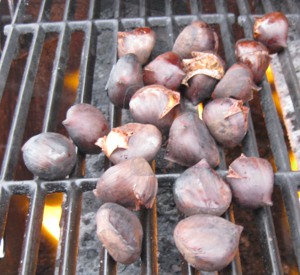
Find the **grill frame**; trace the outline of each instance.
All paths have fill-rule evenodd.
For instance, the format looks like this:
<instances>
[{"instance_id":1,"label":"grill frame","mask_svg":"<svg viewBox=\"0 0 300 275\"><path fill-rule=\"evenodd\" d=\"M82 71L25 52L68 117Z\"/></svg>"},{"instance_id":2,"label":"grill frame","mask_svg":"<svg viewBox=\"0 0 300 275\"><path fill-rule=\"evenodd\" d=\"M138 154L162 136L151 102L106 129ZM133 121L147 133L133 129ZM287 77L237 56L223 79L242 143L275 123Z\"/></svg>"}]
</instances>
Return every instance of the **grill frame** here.
<instances>
[{"instance_id":1,"label":"grill frame","mask_svg":"<svg viewBox=\"0 0 300 275\"><path fill-rule=\"evenodd\" d=\"M202 8L196 0L190 1L191 15L173 15L172 1L165 1L165 16L157 17L147 17L147 4L145 0L139 0L139 16L135 18L120 18L121 1L114 0L114 19L97 19L96 11L100 12L99 1L91 0L86 21L73 21L75 1L67 0L62 22L48 22L51 1L43 1L36 23L22 23L26 5L25 1L18 1L11 24L5 26L6 41L0 61L0 99L2 97L11 64L18 46L18 38L21 34L31 32L33 36L12 124L2 165L0 187L0 228L0 240L3 236L11 197L16 194L27 195L30 201L29 212L25 232L19 274L35 274L42 220L42 213L46 195L51 193L62 192L66 194L66 200L64 206L64 219L61 240L61 252L59 274L75 274L77 253L82 194L95 188L97 178L83 178L80 171L84 156L79 154L77 166L72 176L64 181L47 182L38 180L22 181L13 181L13 175L18 161L16 157L20 149L38 66L33 66L39 61L46 32L58 32L59 36L43 125L43 132L51 131L55 122L55 108L57 101L57 91L61 90L66 63L67 48L73 31L83 31L85 36L80 67L80 78L76 102L91 102L93 74L95 63L97 33L105 28L111 29L115 45L118 29L147 25L151 27L163 25L170 35L167 43L170 48L174 40L174 24L185 24L198 18L220 26L221 37L228 66L235 62L232 24L237 20L242 25L246 38L252 38L253 15L246 0L237 0L240 15L236 18L235 14L227 13L226 1L215 0L217 14L201 14ZM294 252L299 268L300 266L300 215L298 195L300 172L290 172L288 152L279 118L271 96L270 84L264 79L260 96L260 100L265 119L272 152L276 163L275 184L280 187L287 212L292 235ZM256 222L259 229L264 258L266 273L271 274L283 274L277 241L270 208L265 207L255 211ZM143 226L146 234L144 239L141 272L143 274L156 274L158 269L157 260L156 211L155 207L142 213ZM284 70L284 76L294 103L296 112L300 112L300 90L298 81L288 49L277 55ZM243 153L248 156L259 156L252 120L250 116L248 133L243 143ZM100 274L115 274L116 266L103 248L102 255L104 262L100 269ZM122 111L110 105L110 123L112 128L122 123ZM160 184L167 181L174 181L180 174L157 174ZM238 256L231 266L231 274L241 274L242 270ZM271 1L263 1L262 13L275 11ZM222 161L218 172L223 176L226 172L224 154L221 150ZM116 61L116 49L112 48L111 65ZM192 267L186 266L183 274L194 274ZM227 213L227 218L234 221L234 212ZM286 16L298 19L297 13ZM299 118L295 127L299 127L300 123Z\"/></svg>"}]
</instances>

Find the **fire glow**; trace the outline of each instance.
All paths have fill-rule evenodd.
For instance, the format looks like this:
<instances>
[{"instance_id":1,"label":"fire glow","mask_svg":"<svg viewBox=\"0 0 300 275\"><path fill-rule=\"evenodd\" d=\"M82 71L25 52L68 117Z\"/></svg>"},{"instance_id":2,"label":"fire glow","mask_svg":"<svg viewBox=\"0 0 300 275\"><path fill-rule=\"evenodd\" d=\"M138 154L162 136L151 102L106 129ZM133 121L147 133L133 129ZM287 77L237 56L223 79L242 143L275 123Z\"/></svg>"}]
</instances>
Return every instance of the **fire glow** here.
<instances>
[{"instance_id":1,"label":"fire glow","mask_svg":"<svg viewBox=\"0 0 300 275\"><path fill-rule=\"evenodd\" d=\"M203 109L203 103L199 103L198 106L198 114L200 119L202 119Z\"/></svg>"}]
</instances>

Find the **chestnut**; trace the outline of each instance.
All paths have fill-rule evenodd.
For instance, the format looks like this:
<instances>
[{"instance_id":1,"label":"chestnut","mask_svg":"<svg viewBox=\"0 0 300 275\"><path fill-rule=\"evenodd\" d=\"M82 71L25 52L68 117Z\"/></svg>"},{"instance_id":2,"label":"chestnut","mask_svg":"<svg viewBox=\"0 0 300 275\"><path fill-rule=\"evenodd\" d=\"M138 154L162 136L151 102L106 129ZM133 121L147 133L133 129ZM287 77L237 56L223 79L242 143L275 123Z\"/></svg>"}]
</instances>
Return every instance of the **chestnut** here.
<instances>
[{"instance_id":1,"label":"chestnut","mask_svg":"<svg viewBox=\"0 0 300 275\"><path fill-rule=\"evenodd\" d=\"M218 98L222 98L229 97L247 102L253 98L253 92L256 92L262 89L260 87L256 86L253 80L253 75L250 69L245 64L239 63L235 63L227 70L223 78L219 81L211 95L212 99Z\"/></svg>"},{"instance_id":2,"label":"chestnut","mask_svg":"<svg viewBox=\"0 0 300 275\"><path fill-rule=\"evenodd\" d=\"M115 261L124 264L130 264L136 261L140 258L142 246L143 232L142 226L138 218L129 210L115 203L104 203L99 209L96 215L97 235L102 244L107 250L108 252Z\"/></svg>"},{"instance_id":3,"label":"chestnut","mask_svg":"<svg viewBox=\"0 0 300 275\"><path fill-rule=\"evenodd\" d=\"M236 42L235 49L235 54L238 62L243 63L249 67L253 74L253 79L255 83L259 83L262 81L270 62L270 58L268 50L262 43L253 40L241 39Z\"/></svg>"},{"instance_id":4,"label":"chestnut","mask_svg":"<svg viewBox=\"0 0 300 275\"><path fill-rule=\"evenodd\" d=\"M186 74L181 83L187 87L184 91L183 95L192 102L193 105L197 105L204 100L210 97L217 82L219 80L224 76L225 70L225 64L223 60L216 54L208 51L204 52L191 52L192 58L190 59L183 59L184 70Z\"/></svg>"},{"instance_id":5,"label":"chestnut","mask_svg":"<svg viewBox=\"0 0 300 275\"><path fill-rule=\"evenodd\" d=\"M203 21L199 20L193 22L189 25L184 28L179 34L174 43L172 51L178 54L182 58L192 58L191 52L196 51L204 51L209 50L217 52L218 48L218 39L217 35L209 25Z\"/></svg>"},{"instance_id":6,"label":"chestnut","mask_svg":"<svg viewBox=\"0 0 300 275\"><path fill-rule=\"evenodd\" d=\"M287 46L288 28L288 21L286 17L283 13L279 12L272 12L260 17L256 17L253 27L253 33L254 39L264 44L268 49L270 54L276 53L280 51Z\"/></svg>"},{"instance_id":7,"label":"chestnut","mask_svg":"<svg viewBox=\"0 0 300 275\"><path fill-rule=\"evenodd\" d=\"M170 90L160 85L150 85L144 87L140 89L135 93L130 101L129 105L129 109L132 116L135 121L140 123L147 124L153 124L158 128L164 133L168 132L171 125L174 119L178 113L178 108L176 108L180 103L180 95L178 92Z\"/></svg>"},{"instance_id":8,"label":"chestnut","mask_svg":"<svg viewBox=\"0 0 300 275\"><path fill-rule=\"evenodd\" d=\"M209 102L204 108L202 116L204 122L208 128L211 134L215 139L219 143L226 147L232 148L240 144L247 132L248 128L248 116L249 108L243 105L243 101L230 98L218 98Z\"/></svg>"},{"instance_id":9,"label":"chestnut","mask_svg":"<svg viewBox=\"0 0 300 275\"><path fill-rule=\"evenodd\" d=\"M185 112L178 116L174 121L170 129L169 137L165 155L164 157L165 159L179 164L183 166L187 166L189 167L194 165L202 159L205 158L210 165L214 168L218 165L220 160L219 155L218 149L214 140L204 123L195 112Z\"/></svg>"},{"instance_id":10,"label":"chestnut","mask_svg":"<svg viewBox=\"0 0 300 275\"><path fill-rule=\"evenodd\" d=\"M140 64L144 65L148 60L154 47L156 39L155 32L151 28L147 27L140 27L130 31L118 32L118 57L120 58L126 54L131 53L135 54L139 60Z\"/></svg>"},{"instance_id":11,"label":"chestnut","mask_svg":"<svg viewBox=\"0 0 300 275\"><path fill-rule=\"evenodd\" d=\"M144 67L143 74L143 78L145 85L158 84L162 85L169 89L174 90L178 89L185 74L183 70L182 60L181 60L180 56L173 52L167 52L158 56L152 61Z\"/></svg>"},{"instance_id":12,"label":"chestnut","mask_svg":"<svg viewBox=\"0 0 300 275\"><path fill-rule=\"evenodd\" d=\"M121 162L111 167L102 174L97 183L96 189L93 191L95 196L102 202L114 202L130 209L139 210L141 206L145 206L147 208L151 208L157 193L158 183L156 177L147 161L142 158L135 158Z\"/></svg>"},{"instance_id":13,"label":"chestnut","mask_svg":"<svg viewBox=\"0 0 300 275\"><path fill-rule=\"evenodd\" d=\"M205 271L217 271L223 269L232 261L238 249L239 241L243 227L232 223L220 217L209 215L198 214L186 218L180 221L176 226L174 232L174 240L177 248L187 262L197 269Z\"/></svg>"},{"instance_id":14,"label":"chestnut","mask_svg":"<svg viewBox=\"0 0 300 275\"><path fill-rule=\"evenodd\" d=\"M273 191L274 181L274 173L271 164L266 160L262 158L256 157L248 157L242 154L240 157L235 160L230 164L228 173L226 179L230 186L233 194L233 198L237 204L249 208L253 209L258 208L264 206L272 206L271 196Z\"/></svg>"},{"instance_id":15,"label":"chestnut","mask_svg":"<svg viewBox=\"0 0 300 275\"><path fill-rule=\"evenodd\" d=\"M24 144L22 148L23 154L23 159L26 166L32 173L42 179L49 180L53 180L62 179L69 175L75 165L77 157L76 156L75 146L73 144L70 140L61 134L49 132L44 132L46 133L41 133L32 137Z\"/></svg>"},{"instance_id":16,"label":"chestnut","mask_svg":"<svg viewBox=\"0 0 300 275\"><path fill-rule=\"evenodd\" d=\"M220 216L227 210L231 202L232 195L230 188L224 180L211 168L206 159L202 159L201 161L186 170L177 178L173 187L174 199L178 210L182 213L188 216L199 214L208 214Z\"/></svg>"},{"instance_id":17,"label":"chestnut","mask_svg":"<svg viewBox=\"0 0 300 275\"><path fill-rule=\"evenodd\" d=\"M105 136L109 131L109 125L105 117L102 112L95 107L89 104L83 103L74 105L67 111L66 118L62 123L67 130L71 138L80 151L87 154L97 154L101 152L101 149L94 144L99 138Z\"/></svg>"},{"instance_id":18,"label":"chestnut","mask_svg":"<svg viewBox=\"0 0 300 275\"><path fill-rule=\"evenodd\" d=\"M128 109L129 107L129 102L133 94L139 89L143 86L143 79L142 68L135 54L129 54L125 55L121 57L113 67L108 80L106 88L108 92L108 96L110 100L115 106Z\"/></svg>"}]
</instances>

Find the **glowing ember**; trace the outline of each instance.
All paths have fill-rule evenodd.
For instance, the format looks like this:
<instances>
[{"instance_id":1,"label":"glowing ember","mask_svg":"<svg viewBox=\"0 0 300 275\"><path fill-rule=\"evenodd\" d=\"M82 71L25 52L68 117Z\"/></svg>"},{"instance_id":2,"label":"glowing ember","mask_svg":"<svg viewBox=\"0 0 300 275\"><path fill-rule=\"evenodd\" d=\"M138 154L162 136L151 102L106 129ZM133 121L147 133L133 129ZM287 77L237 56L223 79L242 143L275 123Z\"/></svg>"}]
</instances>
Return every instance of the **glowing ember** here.
<instances>
[{"instance_id":1,"label":"glowing ember","mask_svg":"<svg viewBox=\"0 0 300 275\"><path fill-rule=\"evenodd\" d=\"M203 103L199 103L198 106L198 114L200 119L202 119L203 107Z\"/></svg>"},{"instance_id":2,"label":"glowing ember","mask_svg":"<svg viewBox=\"0 0 300 275\"><path fill-rule=\"evenodd\" d=\"M291 170L294 171L298 171L298 165L295 155L291 150L289 153L290 162Z\"/></svg>"},{"instance_id":3,"label":"glowing ember","mask_svg":"<svg viewBox=\"0 0 300 275\"><path fill-rule=\"evenodd\" d=\"M73 72L67 73L66 74L64 78L64 87L71 90L72 91L76 92L77 89L79 84L79 70Z\"/></svg>"}]
</instances>

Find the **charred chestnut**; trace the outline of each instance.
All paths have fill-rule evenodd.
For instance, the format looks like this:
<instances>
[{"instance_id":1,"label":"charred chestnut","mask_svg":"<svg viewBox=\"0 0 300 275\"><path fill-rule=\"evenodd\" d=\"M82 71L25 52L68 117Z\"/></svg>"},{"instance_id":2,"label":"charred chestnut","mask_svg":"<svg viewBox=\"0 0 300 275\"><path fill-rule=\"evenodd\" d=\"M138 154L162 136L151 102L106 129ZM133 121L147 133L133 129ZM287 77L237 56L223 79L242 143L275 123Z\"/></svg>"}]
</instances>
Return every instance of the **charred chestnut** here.
<instances>
[{"instance_id":1,"label":"charred chestnut","mask_svg":"<svg viewBox=\"0 0 300 275\"><path fill-rule=\"evenodd\" d=\"M131 31L123 32L118 32L118 56L119 58L126 54L131 53L135 54L142 65L146 63L149 58L152 51L154 47L156 38L155 32L148 27L141 27L135 29Z\"/></svg>"},{"instance_id":2,"label":"charred chestnut","mask_svg":"<svg viewBox=\"0 0 300 275\"><path fill-rule=\"evenodd\" d=\"M180 221L175 228L174 233L174 238L176 246L187 262L197 269L205 271L217 271L222 269L228 265L233 259L238 249L239 241L243 227L232 223L222 218L215 216L198 214L191 216Z\"/></svg>"},{"instance_id":3,"label":"charred chestnut","mask_svg":"<svg viewBox=\"0 0 300 275\"><path fill-rule=\"evenodd\" d=\"M143 86L143 78L142 69L140 64L135 54L126 54L119 59L112 69L106 87L110 101L116 106L122 108L129 108L129 102L133 94L139 89Z\"/></svg>"},{"instance_id":4,"label":"charred chestnut","mask_svg":"<svg viewBox=\"0 0 300 275\"><path fill-rule=\"evenodd\" d=\"M184 28L179 34L177 38L174 43L173 49L172 51L178 54L182 58L192 58L191 52L196 51L204 51L209 50L217 52L218 48L218 38L216 34L210 27L206 22L198 20L193 22L189 25Z\"/></svg>"},{"instance_id":5,"label":"charred chestnut","mask_svg":"<svg viewBox=\"0 0 300 275\"><path fill-rule=\"evenodd\" d=\"M149 124L129 123L124 125L117 128L113 128L109 134L98 140L96 144L101 147L107 157L115 164L125 160L134 158L138 157L142 157L148 161L150 161L154 159L161 146L162 141L162 137L161 133L158 128L153 125Z\"/></svg>"},{"instance_id":6,"label":"charred chestnut","mask_svg":"<svg viewBox=\"0 0 300 275\"><path fill-rule=\"evenodd\" d=\"M51 180L62 179L70 174L76 162L76 156L75 147L71 141L61 134L48 132L46 133L42 133L32 137L23 145L22 149L24 162L27 168L35 175L42 179Z\"/></svg>"},{"instance_id":7,"label":"charred chestnut","mask_svg":"<svg viewBox=\"0 0 300 275\"><path fill-rule=\"evenodd\" d=\"M142 158L135 158L121 162L111 167L102 174L97 183L96 189L93 191L95 196L102 202L114 202L131 209L139 210L141 206L145 206L147 208L151 208L157 193L158 183L156 177L147 161Z\"/></svg>"},{"instance_id":8,"label":"charred chestnut","mask_svg":"<svg viewBox=\"0 0 300 275\"><path fill-rule=\"evenodd\" d=\"M97 231L97 235L102 244L115 261L124 264L130 264L136 261L140 258L142 245L143 231L140 221L131 211L119 205L112 203L105 203L98 209L96 217Z\"/></svg>"},{"instance_id":9,"label":"charred chestnut","mask_svg":"<svg viewBox=\"0 0 300 275\"><path fill-rule=\"evenodd\" d=\"M80 151L84 153L91 154L97 154L101 152L100 148L94 144L99 138L105 136L109 131L109 126L107 121L105 117L102 112L95 107L89 104L83 103L81 104L77 104L73 106L68 110L66 115L66 119L62 122L69 134L71 138Z\"/></svg>"},{"instance_id":10,"label":"charred chestnut","mask_svg":"<svg viewBox=\"0 0 300 275\"><path fill-rule=\"evenodd\" d=\"M288 28L288 21L285 15L280 12L272 12L265 15L261 17L256 17L253 28L253 33L254 39L264 44L268 49L270 54L278 52L287 46Z\"/></svg>"},{"instance_id":11,"label":"charred chestnut","mask_svg":"<svg viewBox=\"0 0 300 275\"><path fill-rule=\"evenodd\" d=\"M173 189L175 203L180 212L188 216L198 214L208 214L220 216L227 210L231 202L232 197L230 188L225 182L209 165L204 158L200 162L184 171L175 182Z\"/></svg>"},{"instance_id":12,"label":"charred chestnut","mask_svg":"<svg viewBox=\"0 0 300 275\"><path fill-rule=\"evenodd\" d=\"M274 181L274 173L271 164L266 160L261 158L255 157L246 157L244 154L239 157L230 164L228 173L226 177L226 180L229 184L232 190L234 200L240 205L250 208L256 208L264 206L268 206L272 205L271 196L273 191Z\"/></svg>"},{"instance_id":13,"label":"charred chestnut","mask_svg":"<svg viewBox=\"0 0 300 275\"><path fill-rule=\"evenodd\" d=\"M145 85L158 84L162 85L169 89L173 90L177 90L180 85L183 78L185 74L183 70L182 60L176 53L172 52L167 52L162 54L157 57L147 65L145 67L143 71L143 78Z\"/></svg>"}]
</instances>

